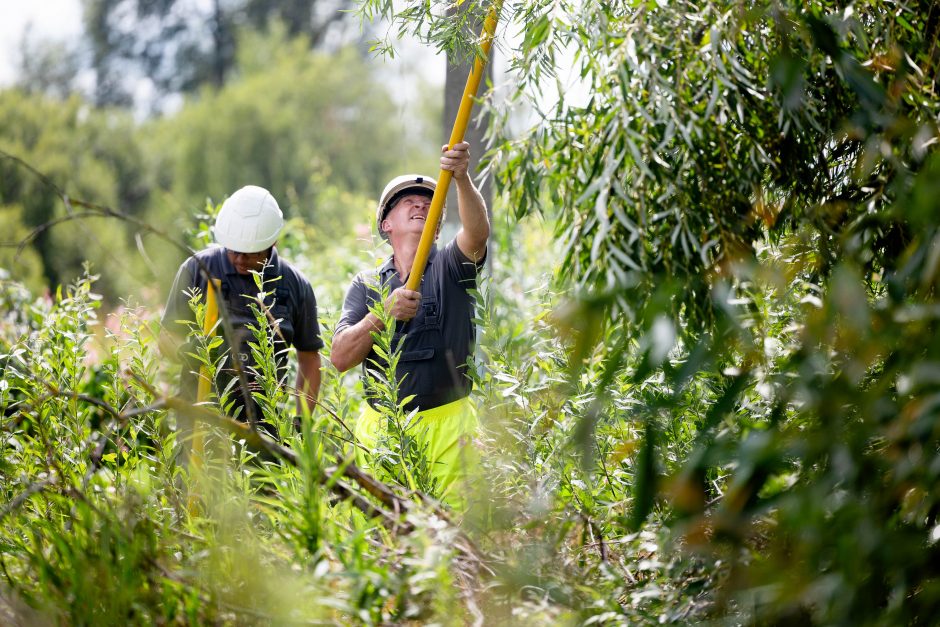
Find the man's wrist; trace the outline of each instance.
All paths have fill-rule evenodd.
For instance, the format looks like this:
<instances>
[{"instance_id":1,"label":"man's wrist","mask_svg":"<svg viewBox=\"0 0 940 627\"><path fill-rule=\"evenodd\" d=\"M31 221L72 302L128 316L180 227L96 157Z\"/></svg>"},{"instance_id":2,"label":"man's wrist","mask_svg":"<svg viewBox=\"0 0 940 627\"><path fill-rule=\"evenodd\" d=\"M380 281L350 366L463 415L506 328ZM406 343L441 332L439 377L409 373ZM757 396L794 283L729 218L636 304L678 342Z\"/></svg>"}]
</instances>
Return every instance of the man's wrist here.
<instances>
[{"instance_id":1,"label":"man's wrist","mask_svg":"<svg viewBox=\"0 0 940 627\"><path fill-rule=\"evenodd\" d=\"M368 312L366 318L369 322L372 327L372 330L379 332L383 332L385 327L381 318L377 316L372 312Z\"/></svg>"}]
</instances>

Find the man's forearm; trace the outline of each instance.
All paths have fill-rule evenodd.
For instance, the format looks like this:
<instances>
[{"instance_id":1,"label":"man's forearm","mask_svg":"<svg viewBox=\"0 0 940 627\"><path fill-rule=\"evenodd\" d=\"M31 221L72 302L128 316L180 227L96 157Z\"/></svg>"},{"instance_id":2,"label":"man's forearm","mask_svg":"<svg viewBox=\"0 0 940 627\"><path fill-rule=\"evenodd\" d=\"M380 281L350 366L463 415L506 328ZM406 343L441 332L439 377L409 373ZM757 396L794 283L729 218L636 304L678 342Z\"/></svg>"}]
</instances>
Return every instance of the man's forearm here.
<instances>
[{"instance_id":1,"label":"man's forearm","mask_svg":"<svg viewBox=\"0 0 940 627\"><path fill-rule=\"evenodd\" d=\"M459 179L455 178L458 195L458 210L462 228L458 236L458 244L462 252L474 261L481 259L485 254L487 241L490 233L490 227L485 203L481 194L472 181L470 176Z\"/></svg>"},{"instance_id":2,"label":"man's forearm","mask_svg":"<svg viewBox=\"0 0 940 627\"><path fill-rule=\"evenodd\" d=\"M347 327L334 337L330 357L331 362L340 372L344 372L362 363L371 350L373 341L371 332L384 330L384 325L380 318L369 311L364 318L354 325Z\"/></svg>"},{"instance_id":3,"label":"man's forearm","mask_svg":"<svg viewBox=\"0 0 940 627\"><path fill-rule=\"evenodd\" d=\"M297 412L301 415L304 411L304 404L308 410L312 411L318 397L321 381L321 360L318 352L298 352L298 370L296 386L298 391L297 398Z\"/></svg>"}]
</instances>

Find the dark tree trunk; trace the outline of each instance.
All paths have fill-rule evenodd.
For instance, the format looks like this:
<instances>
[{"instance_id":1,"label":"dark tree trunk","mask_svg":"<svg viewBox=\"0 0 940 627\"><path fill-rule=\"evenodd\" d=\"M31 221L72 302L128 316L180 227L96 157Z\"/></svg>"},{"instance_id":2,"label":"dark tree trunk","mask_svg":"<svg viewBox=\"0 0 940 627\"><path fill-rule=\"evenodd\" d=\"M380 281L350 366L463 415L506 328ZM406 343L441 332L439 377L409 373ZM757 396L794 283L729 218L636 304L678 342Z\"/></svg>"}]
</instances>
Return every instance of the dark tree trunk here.
<instances>
[{"instance_id":1,"label":"dark tree trunk","mask_svg":"<svg viewBox=\"0 0 940 627\"><path fill-rule=\"evenodd\" d=\"M473 64L473 58L455 63L451 55L448 55L445 83L442 144L449 140L465 86ZM481 187L477 170L480 157L485 152L484 135L489 123L488 116L480 116L480 107L477 103L474 108L464 139L470 143L471 157L470 172L481 191L489 212L492 213L492 189L488 179ZM457 195L455 185L450 186L446 202L447 210L444 228L456 231L460 224L457 208ZM487 82L492 78L492 63L487 63L483 79L480 85L478 96L485 91ZM477 33L482 27L482 22L473 26ZM465 7L470 3L463 3Z\"/></svg>"},{"instance_id":2,"label":"dark tree trunk","mask_svg":"<svg viewBox=\"0 0 940 627\"><path fill-rule=\"evenodd\" d=\"M212 70L212 82L218 89L224 85L226 76L225 41L225 17L221 5L220 0L214 0L213 5L213 25L212 29L214 46L213 47Z\"/></svg>"}]
</instances>

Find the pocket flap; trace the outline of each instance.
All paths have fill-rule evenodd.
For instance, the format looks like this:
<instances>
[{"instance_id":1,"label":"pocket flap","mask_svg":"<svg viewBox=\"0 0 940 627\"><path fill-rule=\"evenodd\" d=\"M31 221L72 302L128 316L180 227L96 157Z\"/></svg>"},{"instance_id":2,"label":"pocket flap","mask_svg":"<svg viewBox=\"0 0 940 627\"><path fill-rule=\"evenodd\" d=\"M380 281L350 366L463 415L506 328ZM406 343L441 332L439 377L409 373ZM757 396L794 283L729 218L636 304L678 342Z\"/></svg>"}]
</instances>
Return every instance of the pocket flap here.
<instances>
[{"instance_id":1,"label":"pocket flap","mask_svg":"<svg viewBox=\"0 0 940 627\"><path fill-rule=\"evenodd\" d=\"M423 349L403 352L398 360L401 362L407 362L431 359L434 355L434 347Z\"/></svg>"}]
</instances>

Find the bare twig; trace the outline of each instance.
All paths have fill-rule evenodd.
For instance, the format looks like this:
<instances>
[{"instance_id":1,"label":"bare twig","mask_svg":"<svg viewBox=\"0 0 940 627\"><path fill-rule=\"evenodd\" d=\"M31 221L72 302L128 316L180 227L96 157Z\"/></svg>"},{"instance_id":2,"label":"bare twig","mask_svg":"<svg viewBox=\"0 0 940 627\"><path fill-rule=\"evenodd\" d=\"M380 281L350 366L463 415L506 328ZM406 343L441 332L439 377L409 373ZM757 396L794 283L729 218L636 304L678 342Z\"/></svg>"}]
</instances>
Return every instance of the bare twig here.
<instances>
[{"instance_id":1,"label":"bare twig","mask_svg":"<svg viewBox=\"0 0 940 627\"><path fill-rule=\"evenodd\" d=\"M18 259L23 250L43 232L54 226L71 221L94 217L119 219L134 225L143 231L151 234L165 241L196 260L208 284L212 276L204 263L195 256L196 252L180 240L166 232L132 215L100 204L72 198L50 178L22 159L0 149L0 158L10 160L31 173L58 196L66 208L68 215L53 219L37 226L20 241L15 243L3 242L0 246L11 246L15 244L17 248L15 259ZM257 419L256 410L252 401L247 376L238 360L233 360L233 366L239 382L239 390L246 401L245 410L250 425L256 429ZM220 322L227 337L234 337L234 331L229 313L222 298L218 302ZM88 211L76 213L72 207L80 207Z\"/></svg>"},{"instance_id":2,"label":"bare twig","mask_svg":"<svg viewBox=\"0 0 940 627\"><path fill-rule=\"evenodd\" d=\"M389 529L406 535L415 530L414 524L400 519L412 511L415 503L399 495L387 485L364 471L350 460L345 460L338 466L323 469L318 480L340 498L349 500L352 504L369 517L378 519ZM293 450L281 445L270 438L253 430L247 425L204 406L194 405L177 397L168 397L163 400L166 407L196 420L201 420L220 428L241 439L251 448L281 459L295 467L300 465L298 454ZM453 545L475 570L483 570L492 575L494 571L486 564L489 560L464 533L459 533ZM340 480L341 475L351 479L390 511L372 505ZM440 518L449 522L449 518L436 502L425 495L415 492L414 494Z\"/></svg>"},{"instance_id":3,"label":"bare twig","mask_svg":"<svg viewBox=\"0 0 940 627\"><path fill-rule=\"evenodd\" d=\"M583 510L579 514L583 522L589 529L593 538L597 541L590 543L598 547L600 559L604 562L609 562L609 552L604 538L599 527L597 525Z\"/></svg>"}]
</instances>

